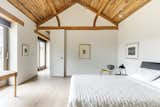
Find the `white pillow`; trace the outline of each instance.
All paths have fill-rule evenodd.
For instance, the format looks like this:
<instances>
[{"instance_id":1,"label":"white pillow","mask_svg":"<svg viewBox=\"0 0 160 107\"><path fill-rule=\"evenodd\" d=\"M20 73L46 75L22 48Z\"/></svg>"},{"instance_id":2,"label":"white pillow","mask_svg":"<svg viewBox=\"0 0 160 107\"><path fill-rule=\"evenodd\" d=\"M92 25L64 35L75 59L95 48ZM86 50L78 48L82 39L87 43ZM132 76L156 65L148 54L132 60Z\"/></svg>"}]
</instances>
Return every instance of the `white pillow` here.
<instances>
[{"instance_id":1,"label":"white pillow","mask_svg":"<svg viewBox=\"0 0 160 107\"><path fill-rule=\"evenodd\" d=\"M142 68L140 68L138 72L130 76L138 80L140 80L146 82L150 82L154 80L156 78L160 76L160 70L154 70Z\"/></svg>"},{"instance_id":2,"label":"white pillow","mask_svg":"<svg viewBox=\"0 0 160 107\"><path fill-rule=\"evenodd\" d=\"M160 88L160 79L158 79L156 80L151 82L151 86L152 85L156 87Z\"/></svg>"}]
</instances>

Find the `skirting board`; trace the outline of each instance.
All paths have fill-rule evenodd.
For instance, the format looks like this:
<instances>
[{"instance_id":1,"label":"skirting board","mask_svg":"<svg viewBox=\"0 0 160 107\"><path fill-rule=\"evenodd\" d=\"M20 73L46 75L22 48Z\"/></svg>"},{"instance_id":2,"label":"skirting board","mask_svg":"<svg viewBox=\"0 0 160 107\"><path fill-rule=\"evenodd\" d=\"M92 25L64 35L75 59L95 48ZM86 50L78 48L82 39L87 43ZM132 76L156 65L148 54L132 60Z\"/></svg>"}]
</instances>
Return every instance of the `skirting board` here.
<instances>
[{"instance_id":1,"label":"skirting board","mask_svg":"<svg viewBox=\"0 0 160 107\"><path fill-rule=\"evenodd\" d=\"M39 75L35 75L26 80L22 82L16 84L20 85L28 82L34 80L32 79L36 79L38 76ZM15 78L10 78L9 81L9 85L14 85L13 79Z\"/></svg>"}]
</instances>

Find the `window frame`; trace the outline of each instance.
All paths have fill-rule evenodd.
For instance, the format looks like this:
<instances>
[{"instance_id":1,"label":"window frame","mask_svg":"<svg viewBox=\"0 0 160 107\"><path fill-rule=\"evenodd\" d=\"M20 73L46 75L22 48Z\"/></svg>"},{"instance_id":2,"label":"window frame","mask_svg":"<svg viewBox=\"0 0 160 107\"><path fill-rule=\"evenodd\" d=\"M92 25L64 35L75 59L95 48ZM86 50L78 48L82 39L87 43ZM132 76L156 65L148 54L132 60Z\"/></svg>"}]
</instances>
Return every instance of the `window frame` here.
<instances>
[{"instance_id":1,"label":"window frame","mask_svg":"<svg viewBox=\"0 0 160 107\"><path fill-rule=\"evenodd\" d=\"M3 70L2 71L8 70L9 68L9 31L8 27L1 25L0 26L1 27L3 28L3 48L2 53L3 51L2 56L3 54L2 59L2 61L3 65L2 63L3 67Z\"/></svg>"},{"instance_id":2,"label":"window frame","mask_svg":"<svg viewBox=\"0 0 160 107\"><path fill-rule=\"evenodd\" d=\"M38 61L38 71L39 71L43 70L47 68L47 42L44 40L40 38L38 38L38 49L39 47L38 56L39 60ZM40 55L41 57L40 53L41 55L40 48L40 42L43 42L45 45L45 54L44 59L45 57L45 62L43 63L46 63L42 66L40 66Z\"/></svg>"}]
</instances>

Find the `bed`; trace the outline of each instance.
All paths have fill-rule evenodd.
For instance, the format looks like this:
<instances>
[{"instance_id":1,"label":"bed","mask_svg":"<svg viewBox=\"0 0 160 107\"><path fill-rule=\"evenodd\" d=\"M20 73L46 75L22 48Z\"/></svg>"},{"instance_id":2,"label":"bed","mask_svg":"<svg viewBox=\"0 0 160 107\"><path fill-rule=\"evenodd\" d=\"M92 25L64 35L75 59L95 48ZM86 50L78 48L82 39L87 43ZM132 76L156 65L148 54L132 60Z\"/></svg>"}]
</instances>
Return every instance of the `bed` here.
<instances>
[{"instance_id":1,"label":"bed","mask_svg":"<svg viewBox=\"0 0 160 107\"><path fill-rule=\"evenodd\" d=\"M158 88L154 87L147 83L133 78L128 76L105 75L74 75L71 79L70 93L68 107L160 107L160 92Z\"/></svg>"}]
</instances>

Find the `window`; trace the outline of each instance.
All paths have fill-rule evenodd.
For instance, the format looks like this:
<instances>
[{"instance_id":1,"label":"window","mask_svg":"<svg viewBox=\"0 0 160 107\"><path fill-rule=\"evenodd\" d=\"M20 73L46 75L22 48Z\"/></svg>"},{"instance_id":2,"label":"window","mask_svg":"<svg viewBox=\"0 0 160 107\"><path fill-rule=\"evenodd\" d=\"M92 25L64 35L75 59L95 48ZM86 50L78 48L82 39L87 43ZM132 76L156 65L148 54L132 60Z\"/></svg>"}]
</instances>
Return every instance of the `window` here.
<instances>
[{"instance_id":1,"label":"window","mask_svg":"<svg viewBox=\"0 0 160 107\"><path fill-rule=\"evenodd\" d=\"M38 54L39 58L39 65L38 69L41 70L45 69L46 67L46 41L44 41L40 39L38 41L39 55Z\"/></svg>"},{"instance_id":2,"label":"window","mask_svg":"<svg viewBox=\"0 0 160 107\"><path fill-rule=\"evenodd\" d=\"M3 71L7 69L8 67L8 28L6 27L4 27L0 25L0 71Z\"/></svg>"},{"instance_id":3,"label":"window","mask_svg":"<svg viewBox=\"0 0 160 107\"><path fill-rule=\"evenodd\" d=\"M3 69L3 29L0 25L0 71L4 70Z\"/></svg>"}]
</instances>

